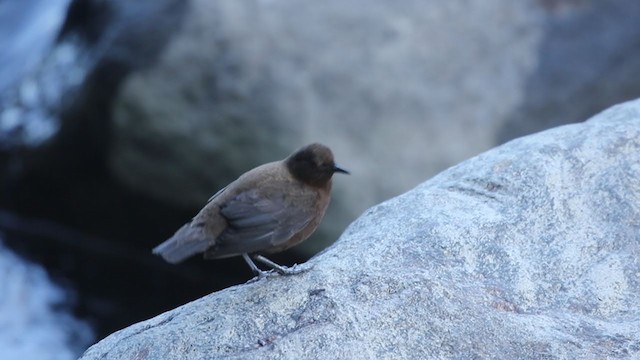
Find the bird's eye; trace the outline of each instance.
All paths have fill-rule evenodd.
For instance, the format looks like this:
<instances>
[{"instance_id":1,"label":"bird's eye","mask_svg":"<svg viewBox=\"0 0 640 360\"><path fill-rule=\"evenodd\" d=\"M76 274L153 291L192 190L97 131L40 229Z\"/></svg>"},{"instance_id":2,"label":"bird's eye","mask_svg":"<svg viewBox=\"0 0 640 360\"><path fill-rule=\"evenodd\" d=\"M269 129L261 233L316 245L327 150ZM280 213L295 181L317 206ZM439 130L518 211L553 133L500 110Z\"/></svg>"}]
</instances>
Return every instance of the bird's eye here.
<instances>
[{"instance_id":1,"label":"bird's eye","mask_svg":"<svg viewBox=\"0 0 640 360\"><path fill-rule=\"evenodd\" d=\"M324 170L332 170L334 166L333 165L333 164L324 163L320 165L320 168Z\"/></svg>"}]
</instances>

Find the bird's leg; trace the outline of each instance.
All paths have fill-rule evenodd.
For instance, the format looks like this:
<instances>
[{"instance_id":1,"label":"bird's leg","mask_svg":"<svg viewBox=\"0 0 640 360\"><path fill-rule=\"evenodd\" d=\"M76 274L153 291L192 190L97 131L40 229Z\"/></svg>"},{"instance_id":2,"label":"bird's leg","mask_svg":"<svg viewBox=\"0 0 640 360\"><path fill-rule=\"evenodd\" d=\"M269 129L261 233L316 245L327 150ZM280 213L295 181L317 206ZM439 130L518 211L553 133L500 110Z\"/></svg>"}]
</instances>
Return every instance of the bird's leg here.
<instances>
[{"instance_id":1,"label":"bird's leg","mask_svg":"<svg viewBox=\"0 0 640 360\"><path fill-rule=\"evenodd\" d=\"M291 275L298 274L306 270L301 268L296 269L295 265L290 268L282 266L272 261L261 255L253 255L254 259L268 266L282 275Z\"/></svg>"},{"instance_id":2,"label":"bird's leg","mask_svg":"<svg viewBox=\"0 0 640 360\"><path fill-rule=\"evenodd\" d=\"M268 276L268 272L263 271L259 269L251 259L247 253L243 253L242 256L251 269L257 276L259 278L263 278Z\"/></svg>"}]
</instances>

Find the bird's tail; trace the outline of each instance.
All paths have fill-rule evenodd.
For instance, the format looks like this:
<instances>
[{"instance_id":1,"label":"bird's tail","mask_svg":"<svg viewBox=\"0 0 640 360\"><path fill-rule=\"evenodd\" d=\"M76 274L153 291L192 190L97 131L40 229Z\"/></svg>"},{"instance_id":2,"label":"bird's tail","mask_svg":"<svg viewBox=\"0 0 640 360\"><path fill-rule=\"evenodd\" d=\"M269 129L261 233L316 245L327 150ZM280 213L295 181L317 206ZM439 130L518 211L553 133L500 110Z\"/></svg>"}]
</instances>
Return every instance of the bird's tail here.
<instances>
[{"instance_id":1,"label":"bird's tail","mask_svg":"<svg viewBox=\"0 0 640 360\"><path fill-rule=\"evenodd\" d=\"M156 247L152 250L153 254L159 255L165 260L170 263L178 263L195 254L203 252L208 248L214 244L215 240L206 236L201 226L192 226L192 223L187 223L180 228L173 236Z\"/></svg>"}]
</instances>

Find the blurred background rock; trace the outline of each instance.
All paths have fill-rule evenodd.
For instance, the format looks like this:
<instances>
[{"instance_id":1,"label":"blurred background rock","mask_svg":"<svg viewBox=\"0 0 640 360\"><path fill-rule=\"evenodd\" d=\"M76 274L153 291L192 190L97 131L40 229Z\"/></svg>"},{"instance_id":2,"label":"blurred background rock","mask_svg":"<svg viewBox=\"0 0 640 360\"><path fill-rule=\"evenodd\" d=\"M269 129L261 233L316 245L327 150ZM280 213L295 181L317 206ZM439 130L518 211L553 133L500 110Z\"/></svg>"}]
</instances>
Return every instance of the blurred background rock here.
<instances>
[{"instance_id":1,"label":"blurred background rock","mask_svg":"<svg viewBox=\"0 0 640 360\"><path fill-rule=\"evenodd\" d=\"M150 248L165 239L199 210L211 194L253 166L284 157L299 146L316 140L331 146L340 164L353 174L334 181L334 201L320 229L309 241L273 259L286 264L303 261L334 241L344 228L367 207L412 188L441 170L510 139L558 125L580 121L613 104L640 96L640 3L633 0L498 0L476 1L368 0L308 2L289 0L136 0L0 0L0 230L7 246L30 260L44 265L53 281L71 290L75 316L92 325L96 338L221 288L245 281L252 276L240 258L206 262L196 258L175 267L151 256Z\"/></svg>"}]
</instances>

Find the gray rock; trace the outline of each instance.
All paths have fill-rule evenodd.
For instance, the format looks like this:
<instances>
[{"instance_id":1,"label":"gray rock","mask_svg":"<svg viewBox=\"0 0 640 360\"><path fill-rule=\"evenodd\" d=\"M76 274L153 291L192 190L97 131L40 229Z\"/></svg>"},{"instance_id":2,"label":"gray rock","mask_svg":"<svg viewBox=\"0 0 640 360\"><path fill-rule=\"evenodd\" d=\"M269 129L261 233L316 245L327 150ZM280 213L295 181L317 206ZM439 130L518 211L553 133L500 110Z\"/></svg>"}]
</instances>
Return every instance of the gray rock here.
<instances>
[{"instance_id":1,"label":"gray rock","mask_svg":"<svg viewBox=\"0 0 640 360\"><path fill-rule=\"evenodd\" d=\"M565 359L637 358L640 354L640 155L640 99L610 109L581 124L564 126L509 142L451 168L405 194L371 208L352 224L334 245L302 266L310 270L298 276L269 278L223 290L113 334L89 349L81 359L364 359L383 358L406 359L446 358Z\"/></svg>"},{"instance_id":2,"label":"gray rock","mask_svg":"<svg viewBox=\"0 0 640 360\"><path fill-rule=\"evenodd\" d=\"M336 232L368 207L407 190L443 169L514 137L563 123L580 121L605 107L640 95L640 49L636 44L640 3L634 0L572 1L514 1L504 0L468 1L374 0L365 2L334 0L309 3L289 0L272 1L192 0L180 31L176 31L156 63L127 78L115 102L113 136L108 162L117 178L131 188L172 204L200 208L211 194L251 167L285 156L299 146L316 140L332 146L340 162L354 173L355 181L337 181L335 201L321 230Z\"/></svg>"}]
</instances>

